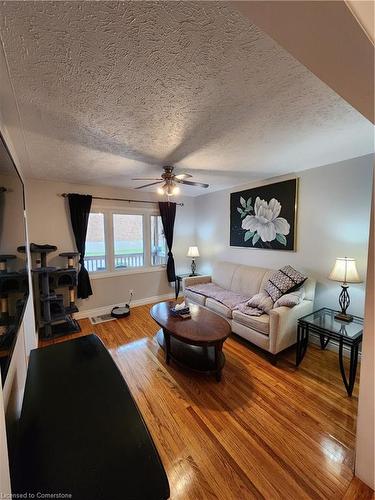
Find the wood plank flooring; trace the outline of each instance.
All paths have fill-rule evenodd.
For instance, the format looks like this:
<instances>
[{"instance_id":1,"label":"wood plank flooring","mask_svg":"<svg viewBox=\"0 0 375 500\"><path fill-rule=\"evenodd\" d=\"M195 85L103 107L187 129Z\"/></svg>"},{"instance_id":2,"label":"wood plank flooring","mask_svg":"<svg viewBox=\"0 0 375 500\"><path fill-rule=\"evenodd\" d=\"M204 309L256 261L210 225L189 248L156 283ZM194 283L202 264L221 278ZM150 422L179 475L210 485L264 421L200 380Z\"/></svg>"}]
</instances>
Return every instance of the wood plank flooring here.
<instances>
[{"instance_id":1,"label":"wood plank flooring","mask_svg":"<svg viewBox=\"0 0 375 500\"><path fill-rule=\"evenodd\" d=\"M339 372L337 354L310 346L304 360L298 370L294 365L294 351L285 354L276 367L271 365L264 355L236 337L229 338L224 345L226 360L221 383L217 383L214 378L185 371L173 364L166 366L163 354L154 337L158 327L149 315L150 305L132 308L131 317L94 326L86 319L80 321L82 333L54 340L53 343L93 332L99 336L110 351L130 388L156 444L168 476L173 500L210 499L237 500L258 498L273 499L308 499L372 498L371 490L357 480L352 486L358 389L356 384L352 398L347 397Z\"/></svg>"}]
</instances>

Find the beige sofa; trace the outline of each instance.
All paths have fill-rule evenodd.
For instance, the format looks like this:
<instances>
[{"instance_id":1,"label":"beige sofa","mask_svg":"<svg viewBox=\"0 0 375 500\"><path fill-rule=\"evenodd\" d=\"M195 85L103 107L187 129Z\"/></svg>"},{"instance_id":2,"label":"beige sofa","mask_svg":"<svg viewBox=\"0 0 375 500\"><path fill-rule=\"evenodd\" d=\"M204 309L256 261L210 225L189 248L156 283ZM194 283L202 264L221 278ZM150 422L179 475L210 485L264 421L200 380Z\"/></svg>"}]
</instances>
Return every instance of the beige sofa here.
<instances>
[{"instance_id":1,"label":"beige sofa","mask_svg":"<svg viewBox=\"0 0 375 500\"><path fill-rule=\"evenodd\" d=\"M299 304L291 308L283 306L272 309L269 314L264 314L260 316L249 316L236 310L232 311L223 304L213 299L185 289L195 284L212 282L226 289L251 297L263 290L270 276L276 270L242 265L226 262L217 262L213 269L212 276L206 276L188 277L183 280L184 293L186 302L199 304L225 317L230 323L233 332L268 352L271 358L272 362L276 362L278 353L296 343L297 327L297 319L313 311L313 304L315 292L315 281L309 278L304 284L306 294L304 300Z\"/></svg>"}]
</instances>

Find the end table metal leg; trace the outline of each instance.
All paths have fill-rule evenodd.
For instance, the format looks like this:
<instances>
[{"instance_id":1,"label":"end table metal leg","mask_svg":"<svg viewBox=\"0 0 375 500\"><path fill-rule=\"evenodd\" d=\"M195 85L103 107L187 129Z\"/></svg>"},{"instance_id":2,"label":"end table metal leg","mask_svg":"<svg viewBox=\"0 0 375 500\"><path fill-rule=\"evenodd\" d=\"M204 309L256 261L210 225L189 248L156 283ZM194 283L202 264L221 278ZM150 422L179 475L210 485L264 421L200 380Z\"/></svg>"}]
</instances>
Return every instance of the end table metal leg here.
<instances>
[{"instance_id":1,"label":"end table metal leg","mask_svg":"<svg viewBox=\"0 0 375 500\"><path fill-rule=\"evenodd\" d=\"M297 330L297 337L296 356L296 366L298 367L300 363L300 358L301 340L301 329L302 329L301 325L298 325Z\"/></svg>"},{"instance_id":2,"label":"end table metal leg","mask_svg":"<svg viewBox=\"0 0 375 500\"><path fill-rule=\"evenodd\" d=\"M309 335L308 327L306 325L303 330L303 340L302 344L301 361L302 361L306 353L308 345Z\"/></svg>"},{"instance_id":3,"label":"end table metal leg","mask_svg":"<svg viewBox=\"0 0 375 500\"><path fill-rule=\"evenodd\" d=\"M298 367L299 365L302 361L305 355L307 349L308 341L308 328L304 325L298 325L297 334L297 339L296 360L296 366Z\"/></svg>"},{"instance_id":4,"label":"end table metal leg","mask_svg":"<svg viewBox=\"0 0 375 500\"><path fill-rule=\"evenodd\" d=\"M356 346L351 346L350 350L349 373L349 381L347 378L344 365L343 356L343 342L340 338L339 351L339 361L340 369L343 381L349 397L351 396L353 391L356 375L358 360L358 356L359 344L355 345Z\"/></svg>"},{"instance_id":5,"label":"end table metal leg","mask_svg":"<svg viewBox=\"0 0 375 500\"><path fill-rule=\"evenodd\" d=\"M327 346L330 340L330 338L329 337L325 338L326 337L322 334L320 334L319 337L320 337L320 341L321 349L324 350Z\"/></svg>"},{"instance_id":6,"label":"end table metal leg","mask_svg":"<svg viewBox=\"0 0 375 500\"><path fill-rule=\"evenodd\" d=\"M179 295L180 289L180 280L177 278L176 277L175 284L175 299L177 300Z\"/></svg>"},{"instance_id":7,"label":"end table metal leg","mask_svg":"<svg viewBox=\"0 0 375 500\"><path fill-rule=\"evenodd\" d=\"M343 381L348 394L350 397L352 394L355 382L357 366L358 362L358 356L359 344L355 345L356 346L351 346L350 350L349 373L349 381L347 378L344 365L343 356L343 342L340 338L339 351L339 361L340 369Z\"/></svg>"}]
</instances>

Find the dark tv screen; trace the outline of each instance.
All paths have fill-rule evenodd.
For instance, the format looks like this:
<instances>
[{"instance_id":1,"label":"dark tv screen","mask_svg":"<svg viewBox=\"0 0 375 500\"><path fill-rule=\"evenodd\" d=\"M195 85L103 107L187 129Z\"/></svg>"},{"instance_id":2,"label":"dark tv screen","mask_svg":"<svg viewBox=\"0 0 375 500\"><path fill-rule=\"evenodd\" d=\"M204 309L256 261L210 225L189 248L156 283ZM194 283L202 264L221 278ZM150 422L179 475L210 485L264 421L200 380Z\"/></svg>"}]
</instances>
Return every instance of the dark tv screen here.
<instances>
[{"instance_id":1,"label":"dark tv screen","mask_svg":"<svg viewBox=\"0 0 375 500\"><path fill-rule=\"evenodd\" d=\"M8 148L0 133L0 358L1 378L4 385L26 305L29 292L28 274L27 270L28 264L26 251L26 229L24 213L24 186Z\"/></svg>"}]
</instances>

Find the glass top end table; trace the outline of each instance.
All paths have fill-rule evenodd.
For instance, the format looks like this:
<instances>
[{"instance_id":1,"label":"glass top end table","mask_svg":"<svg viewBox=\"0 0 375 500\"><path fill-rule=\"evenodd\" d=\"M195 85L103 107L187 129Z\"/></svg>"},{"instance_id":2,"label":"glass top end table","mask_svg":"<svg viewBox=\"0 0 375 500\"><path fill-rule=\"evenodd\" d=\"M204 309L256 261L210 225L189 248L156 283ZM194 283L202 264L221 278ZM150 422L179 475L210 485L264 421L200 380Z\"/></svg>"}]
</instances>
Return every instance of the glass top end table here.
<instances>
[{"instance_id":1,"label":"glass top end table","mask_svg":"<svg viewBox=\"0 0 375 500\"><path fill-rule=\"evenodd\" d=\"M298 319L296 365L299 366L303 359L307 349L309 334L317 335L320 339L320 344L322 349L326 348L330 340L334 340L338 342L339 346L339 362L341 374L348 394L351 397L354 385L358 361L358 351L363 335L363 319L357 316L353 316L352 322L342 321L335 318L337 311L327 308L323 308ZM343 355L344 345L350 349L349 380L346 375L343 359Z\"/></svg>"}]
</instances>

